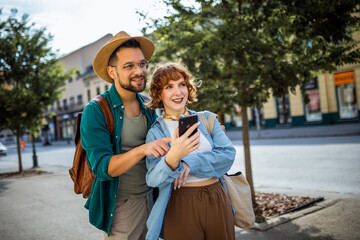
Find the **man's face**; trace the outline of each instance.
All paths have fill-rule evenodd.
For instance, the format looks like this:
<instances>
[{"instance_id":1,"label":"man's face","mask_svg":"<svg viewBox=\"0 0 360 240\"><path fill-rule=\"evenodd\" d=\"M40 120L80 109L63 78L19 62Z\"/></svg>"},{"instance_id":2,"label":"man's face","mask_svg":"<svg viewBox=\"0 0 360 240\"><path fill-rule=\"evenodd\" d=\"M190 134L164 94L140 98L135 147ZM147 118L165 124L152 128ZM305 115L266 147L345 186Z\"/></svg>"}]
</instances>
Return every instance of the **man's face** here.
<instances>
[{"instance_id":1,"label":"man's face","mask_svg":"<svg viewBox=\"0 0 360 240\"><path fill-rule=\"evenodd\" d=\"M140 48L122 48L116 53L118 60L116 64L117 67L114 67L116 79L114 79L115 85L119 85L123 89L133 92L141 92L145 90L147 80L146 75L147 75L147 71L146 67L142 66L146 61L142 52Z\"/></svg>"}]
</instances>

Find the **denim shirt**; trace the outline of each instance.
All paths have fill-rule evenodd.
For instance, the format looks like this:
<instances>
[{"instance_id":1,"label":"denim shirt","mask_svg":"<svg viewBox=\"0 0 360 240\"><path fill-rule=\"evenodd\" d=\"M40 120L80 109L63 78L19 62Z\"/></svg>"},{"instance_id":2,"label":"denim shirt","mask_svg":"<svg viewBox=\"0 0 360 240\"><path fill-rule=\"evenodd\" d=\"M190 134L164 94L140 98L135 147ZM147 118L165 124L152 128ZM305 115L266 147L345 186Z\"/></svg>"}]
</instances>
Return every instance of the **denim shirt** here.
<instances>
[{"instance_id":1,"label":"denim shirt","mask_svg":"<svg viewBox=\"0 0 360 240\"><path fill-rule=\"evenodd\" d=\"M114 215L116 200L116 196L118 188L119 177L110 177L108 174L108 167L111 156L122 153L121 146L121 135L123 123L124 111L124 105L113 83L110 89L101 94L108 102L110 106L114 120L114 129L112 137L106 127L106 121L102 110L98 103L90 101L84 109L81 121L80 130L82 146L87 154L87 159L95 178L92 187L91 193L84 207L89 210L89 219L90 223L99 229L104 231L109 234ZM140 94L137 94L137 98L140 103L141 112L147 117L147 128L149 129L157 117L154 110L152 115L149 109L144 106L144 101Z\"/></svg>"},{"instance_id":2,"label":"denim shirt","mask_svg":"<svg viewBox=\"0 0 360 240\"><path fill-rule=\"evenodd\" d=\"M212 134L211 136L202 122L200 125L199 129L209 141L213 150L185 156L181 160L187 163L190 168L191 174L201 178L215 177L220 178L222 185L226 188L222 178L221 178L231 167L234 161L236 151L231 142L222 129L217 119L216 118ZM147 240L153 240L158 239L163 229L165 212L172 190L172 186L174 179L179 177L179 174L185 169L180 160L178 167L174 171L169 167L165 161L165 154L163 157L157 158L153 155L146 157L146 163L148 170L146 177L146 181L149 186L159 188L159 195L152 209L149 217L147 221L147 225L148 231L146 237ZM172 137L162 118L164 117L159 117L155 122L149 131L146 138L146 142L148 142L165 137ZM205 115L208 119L209 112L205 110ZM189 111L192 115L197 113L190 110ZM168 144L171 148L171 143Z\"/></svg>"}]
</instances>

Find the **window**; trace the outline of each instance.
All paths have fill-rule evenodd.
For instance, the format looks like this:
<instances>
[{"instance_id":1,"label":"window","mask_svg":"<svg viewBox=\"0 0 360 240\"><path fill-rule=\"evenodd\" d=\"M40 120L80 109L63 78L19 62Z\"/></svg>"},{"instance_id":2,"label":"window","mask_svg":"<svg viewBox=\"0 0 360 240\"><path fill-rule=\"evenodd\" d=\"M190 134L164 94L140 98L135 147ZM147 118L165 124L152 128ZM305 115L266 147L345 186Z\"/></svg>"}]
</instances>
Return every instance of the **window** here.
<instances>
[{"instance_id":1,"label":"window","mask_svg":"<svg viewBox=\"0 0 360 240\"><path fill-rule=\"evenodd\" d=\"M292 122L291 114L290 113L290 109L289 94L287 93L281 97L277 98L276 97L276 102L278 117L278 123L281 124L291 124Z\"/></svg>"},{"instance_id":2,"label":"window","mask_svg":"<svg viewBox=\"0 0 360 240\"><path fill-rule=\"evenodd\" d=\"M67 99L63 99L63 106L64 110L67 110Z\"/></svg>"},{"instance_id":3,"label":"window","mask_svg":"<svg viewBox=\"0 0 360 240\"><path fill-rule=\"evenodd\" d=\"M339 118L342 119L350 119L357 118L358 114L357 100L356 97L354 71L348 71L350 72L346 72L334 74L335 83L338 103L339 109Z\"/></svg>"},{"instance_id":4,"label":"window","mask_svg":"<svg viewBox=\"0 0 360 240\"><path fill-rule=\"evenodd\" d=\"M83 77L84 76L88 75L94 72L93 67L91 64L89 67L88 65L83 73Z\"/></svg>"},{"instance_id":5,"label":"window","mask_svg":"<svg viewBox=\"0 0 360 240\"><path fill-rule=\"evenodd\" d=\"M340 119L349 119L356 118L358 115L357 104L355 90L355 84L346 84L348 85L344 85L338 86L336 87L339 106L339 115Z\"/></svg>"},{"instance_id":6,"label":"window","mask_svg":"<svg viewBox=\"0 0 360 240\"><path fill-rule=\"evenodd\" d=\"M96 89L97 95L101 94L100 93L100 88L98 86Z\"/></svg>"},{"instance_id":7,"label":"window","mask_svg":"<svg viewBox=\"0 0 360 240\"><path fill-rule=\"evenodd\" d=\"M91 99L91 93L89 88L87 91L87 95L88 101L89 103Z\"/></svg>"},{"instance_id":8,"label":"window","mask_svg":"<svg viewBox=\"0 0 360 240\"><path fill-rule=\"evenodd\" d=\"M322 121L322 117L320 101L320 94L318 88L318 81L317 77L310 79L304 86L304 87L309 98L309 102L305 107L305 118L307 122L313 122Z\"/></svg>"},{"instance_id":9,"label":"window","mask_svg":"<svg viewBox=\"0 0 360 240\"><path fill-rule=\"evenodd\" d=\"M82 99L82 95L78 95L77 98L77 104L80 105L83 103Z\"/></svg>"},{"instance_id":10,"label":"window","mask_svg":"<svg viewBox=\"0 0 360 240\"><path fill-rule=\"evenodd\" d=\"M70 97L70 106L76 105L75 104L75 98L74 97Z\"/></svg>"},{"instance_id":11,"label":"window","mask_svg":"<svg viewBox=\"0 0 360 240\"><path fill-rule=\"evenodd\" d=\"M105 91L106 91L110 88L109 87L106 83L105 87Z\"/></svg>"}]
</instances>

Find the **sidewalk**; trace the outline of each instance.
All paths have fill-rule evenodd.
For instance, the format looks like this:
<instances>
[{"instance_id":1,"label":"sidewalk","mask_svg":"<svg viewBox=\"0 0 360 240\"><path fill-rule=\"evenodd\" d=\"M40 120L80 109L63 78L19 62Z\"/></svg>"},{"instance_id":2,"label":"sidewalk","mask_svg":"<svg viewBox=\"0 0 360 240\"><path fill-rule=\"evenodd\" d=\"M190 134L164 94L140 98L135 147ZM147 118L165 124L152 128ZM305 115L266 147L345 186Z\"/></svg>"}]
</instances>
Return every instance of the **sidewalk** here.
<instances>
[{"instance_id":1,"label":"sidewalk","mask_svg":"<svg viewBox=\"0 0 360 240\"><path fill-rule=\"evenodd\" d=\"M88 223L88 211L82 206L86 203L82 196L74 194L71 180L66 172L60 172L20 178L9 178L0 180L0 239L15 240L50 240L54 239L93 240L102 239L102 233ZM292 220L291 216L284 216L280 217L284 223L264 231L254 230L247 230L236 228L236 239L243 240L252 240L259 239L276 240L325 239L329 240L336 239L350 240L360 239L360 218L360 196L349 199L336 199L336 203L320 210L313 212L295 212L299 217Z\"/></svg>"},{"instance_id":2,"label":"sidewalk","mask_svg":"<svg viewBox=\"0 0 360 240\"><path fill-rule=\"evenodd\" d=\"M349 136L360 135L360 123L343 123L345 124L329 125L316 125L303 127L275 128L260 129L260 138L256 129L257 128L251 128L249 132L250 140L263 139L289 138L295 138L318 137L322 137L345 136ZM228 136L231 140L242 140L242 130L231 130L226 132Z\"/></svg>"}]
</instances>

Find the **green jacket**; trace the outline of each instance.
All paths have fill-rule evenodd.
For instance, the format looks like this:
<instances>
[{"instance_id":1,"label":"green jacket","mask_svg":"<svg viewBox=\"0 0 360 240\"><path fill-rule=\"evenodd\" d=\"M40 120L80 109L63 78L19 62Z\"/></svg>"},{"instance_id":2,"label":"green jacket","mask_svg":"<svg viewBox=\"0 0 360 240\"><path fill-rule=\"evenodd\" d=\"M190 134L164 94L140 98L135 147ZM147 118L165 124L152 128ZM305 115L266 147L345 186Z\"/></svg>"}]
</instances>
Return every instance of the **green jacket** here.
<instances>
[{"instance_id":1,"label":"green jacket","mask_svg":"<svg viewBox=\"0 0 360 240\"><path fill-rule=\"evenodd\" d=\"M84 207L89 210L89 220L91 224L109 234L114 214L119 177L110 177L108 174L108 166L111 156L122 153L121 146L121 135L123 123L124 109L122 101L113 84L110 89L101 94L108 102L111 108L114 119L114 130L111 137L106 127L106 120L101 108L96 102L90 101L84 109L81 122L80 130L82 146L86 152L88 161L95 176L91 193ZM137 97L140 102L141 112L147 116L147 126L149 130L157 116L154 110L152 115L149 109L144 106L144 100L139 93Z\"/></svg>"}]
</instances>

